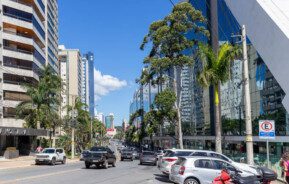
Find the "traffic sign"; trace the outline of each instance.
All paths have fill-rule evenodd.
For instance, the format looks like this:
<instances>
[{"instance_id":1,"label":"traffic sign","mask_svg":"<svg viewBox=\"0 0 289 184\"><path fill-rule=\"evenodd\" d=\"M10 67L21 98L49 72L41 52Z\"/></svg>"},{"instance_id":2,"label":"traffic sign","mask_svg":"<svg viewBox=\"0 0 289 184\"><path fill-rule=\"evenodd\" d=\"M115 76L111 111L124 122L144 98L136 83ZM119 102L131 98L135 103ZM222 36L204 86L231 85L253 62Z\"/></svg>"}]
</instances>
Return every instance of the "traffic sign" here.
<instances>
[{"instance_id":1,"label":"traffic sign","mask_svg":"<svg viewBox=\"0 0 289 184\"><path fill-rule=\"evenodd\" d=\"M275 121L271 120L260 120L259 123L259 138L262 139L275 139Z\"/></svg>"}]
</instances>

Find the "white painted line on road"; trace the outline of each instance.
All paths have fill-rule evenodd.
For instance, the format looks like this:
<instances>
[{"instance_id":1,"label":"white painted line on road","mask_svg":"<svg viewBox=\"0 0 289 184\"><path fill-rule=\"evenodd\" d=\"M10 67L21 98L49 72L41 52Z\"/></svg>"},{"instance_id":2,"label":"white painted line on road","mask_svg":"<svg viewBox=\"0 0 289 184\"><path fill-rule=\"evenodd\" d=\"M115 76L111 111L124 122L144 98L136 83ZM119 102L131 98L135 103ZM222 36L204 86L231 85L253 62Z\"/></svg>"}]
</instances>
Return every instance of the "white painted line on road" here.
<instances>
[{"instance_id":1,"label":"white painted line on road","mask_svg":"<svg viewBox=\"0 0 289 184\"><path fill-rule=\"evenodd\" d=\"M51 176L53 176L62 174L78 171L83 169L79 168L77 169L76 169L64 171L54 173L50 173L41 175L33 176L22 178L12 180L0 182L0 184L9 184L17 182L26 180L30 180L40 178Z\"/></svg>"}]
</instances>

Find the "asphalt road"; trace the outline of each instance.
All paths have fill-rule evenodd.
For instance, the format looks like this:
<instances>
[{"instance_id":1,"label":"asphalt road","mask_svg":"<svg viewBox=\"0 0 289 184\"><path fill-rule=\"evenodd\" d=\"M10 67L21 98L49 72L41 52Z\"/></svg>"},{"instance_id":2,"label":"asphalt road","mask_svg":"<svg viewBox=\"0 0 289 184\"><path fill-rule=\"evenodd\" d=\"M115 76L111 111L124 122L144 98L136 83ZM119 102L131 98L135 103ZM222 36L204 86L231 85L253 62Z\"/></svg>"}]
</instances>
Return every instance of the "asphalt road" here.
<instances>
[{"instance_id":1,"label":"asphalt road","mask_svg":"<svg viewBox=\"0 0 289 184\"><path fill-rule=\"evenodd\" d=\"M62 165L51 166L47 165L34 166L23 168L15 169L1 170L0 175L0 184L44 184L94 184L98 183L105 184L114 184L112 183L121 184L158 184L169 183L167 177L163 176L159 171L156 166L143 165L139 165L139 161L137 160L130 162L132 161L117 162L117 166L115 168L111 167L108 169L97 169L93 167L89 169L85 169L83 162L79 162Z\"/></svg>"}]
</instances>

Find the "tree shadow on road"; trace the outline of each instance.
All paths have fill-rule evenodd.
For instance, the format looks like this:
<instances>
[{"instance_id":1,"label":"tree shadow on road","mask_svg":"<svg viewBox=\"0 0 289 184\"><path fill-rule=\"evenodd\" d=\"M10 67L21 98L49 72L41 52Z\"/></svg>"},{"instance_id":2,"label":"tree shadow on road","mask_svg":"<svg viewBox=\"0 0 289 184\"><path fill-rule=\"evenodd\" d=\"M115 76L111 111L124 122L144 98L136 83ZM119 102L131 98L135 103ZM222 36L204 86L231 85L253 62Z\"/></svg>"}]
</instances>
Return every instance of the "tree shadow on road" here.
<instances>
[{"instance_id":1,"label":"tree shadow on road","mask_svg":"<svg viewBox=\"0 0 289 184\"><path fill-rule=\"evenodd\" d=\"M161 174L154 174L155 178L155 180L162 181L160 182L172 183L169 179L169 177L165 175Z\"/></svg>"}]
</instances>

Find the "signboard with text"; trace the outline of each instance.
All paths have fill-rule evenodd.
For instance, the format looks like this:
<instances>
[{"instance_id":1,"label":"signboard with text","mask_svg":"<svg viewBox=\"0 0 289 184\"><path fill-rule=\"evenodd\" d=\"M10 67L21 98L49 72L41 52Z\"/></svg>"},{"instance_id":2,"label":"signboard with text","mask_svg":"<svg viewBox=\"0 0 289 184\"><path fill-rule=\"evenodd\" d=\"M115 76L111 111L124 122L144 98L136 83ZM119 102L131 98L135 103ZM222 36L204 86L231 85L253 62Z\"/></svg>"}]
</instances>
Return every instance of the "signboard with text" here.
<instances>
[{"instance_id":1,"label":"signboard with text","mask_svg":"<svg viewBox=\"0 0 289 184\"><path fill-rule=\"evenodd\" d=\"M259 138L262 139L275 139L275 121L271 120L260 120L259 123Z\"/></svg>"}]
</instances>

